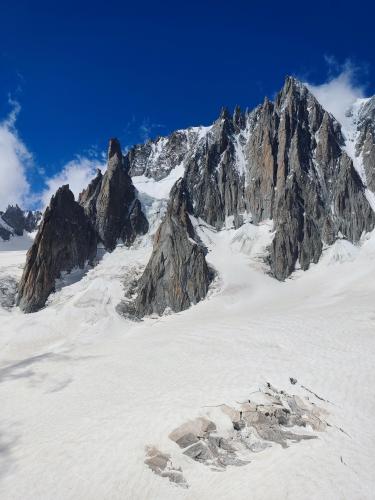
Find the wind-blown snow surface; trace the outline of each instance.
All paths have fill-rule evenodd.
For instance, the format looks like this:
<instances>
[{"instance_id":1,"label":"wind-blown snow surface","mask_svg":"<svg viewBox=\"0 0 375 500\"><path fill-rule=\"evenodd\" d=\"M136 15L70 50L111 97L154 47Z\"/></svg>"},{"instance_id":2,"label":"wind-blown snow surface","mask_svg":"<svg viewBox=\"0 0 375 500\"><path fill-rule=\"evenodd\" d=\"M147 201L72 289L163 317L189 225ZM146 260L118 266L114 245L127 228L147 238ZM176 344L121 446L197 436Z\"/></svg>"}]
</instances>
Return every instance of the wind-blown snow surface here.
<instances>
[{"instance_id":1,"label":"wind-blown snow surface","mask_svg":"<svg viewBox=\"0 0 375 500\"><path fill-rule=\"evenodd\" d=\"M52 296L47 307L38 313L26 316L17 310L0 309L0 499L161 499L340 499L371 499L375 488L374 358L375 235L368 236L358 248L342 240L325 251L322 260L307 272L298 272L283 284L265 274L262 260L271 236L269 223L258 226L247 224L236 231L232 229L216 232L202 224L200 228L201 237L209 246L208 261L219 273L208 299L182 313L133 323L118 316L114 308L123 296L123 283L145 264L151 250L149 246L140 244L134 249L119 248L107 255L79 281L63 288ZM167 436L174 428L195 417L217 415L218 408L207 407L244 400L266 382L314 402L328 411L327 421L332 425L315 440L299 442L283 450L278 444L252 456L251 464L241 467L229 467L220 474L184 455ZM183 489L152 473L144 464L146 445L152 445L171 455L175 465L181 466L190 488ZM19 279L26 254L1 247L0 270ZM330 403L319 400L303 389L302 384ZM292 386L288 377L295 377L299 382Z\"/></svg>"}]
</instances>

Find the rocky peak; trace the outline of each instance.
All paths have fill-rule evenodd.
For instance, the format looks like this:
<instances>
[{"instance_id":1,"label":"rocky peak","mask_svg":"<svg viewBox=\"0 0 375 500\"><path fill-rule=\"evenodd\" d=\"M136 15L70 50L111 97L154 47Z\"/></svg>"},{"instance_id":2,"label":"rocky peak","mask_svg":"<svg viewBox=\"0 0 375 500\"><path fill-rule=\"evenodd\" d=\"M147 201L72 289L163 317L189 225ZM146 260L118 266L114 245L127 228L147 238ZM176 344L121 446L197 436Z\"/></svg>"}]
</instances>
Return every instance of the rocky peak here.
<instances>
[{"instance_id":1,"label":"rocky peak","mask_svg":"<svg viewBox=\"0 0 375 500\"><path fill-rule=\"evenodd\" d=\"M140 317L154 313L161 314L169 309L175 312L181 311L198 302L206 296L213 274L205 261L205 250L201 245L192 225L189 215L191 208L189 193L185 181L180 178L172 188L166 215L155 236L152 255L137 285L137 296L133 304L125 304L122 312Z\"/></svg>"},{"instance_id":2,"label":"rocky peak","mask_svg":"<svg viewBox=\"0 0 375 500\"><path fill-rule=\"evenodd\" d=\"M25 228L25 217L24 213L18 205L13 206L9 205L6 210L2 216L2 218L7 224L13 228L16 235L21 236Z\"/></svg>"},{"instance_id":3,"label":"rocky peak","mask_svg":"<svg viewBox=\"0 0 375 500\"><path fill-rule=\"evenodd\" d=\"M60 277L62 272L69 272L76 267L83 268L87 262L92 262L96 254L96 235L82 207L74 200L74 196L67 185L63 185L52 198L49 205L46 209L40 226L32 246L28 251L26 263L19 287L18 304L24 312L33 312L43 307L50 293L54 291L56 279Z\"/></svg>"},{"instance_id":4,"label":"rocky peak","mask_svg":"<svg viewBox=\"0 0 375 500\"><path fill-rule=\"evenodd\" d=\"M241 108L237 105L234 110L232 120L236 128L236 131L240 131L240 130L245 128L246 124L246 113L242 112Z\"/></svg>"},{"instance_id":5,"label":"rocky peak","mask_svg":"<svg viewBox=\"0 0 375 500\"><path fill-rule=\"evenodd\" d=\"M184 178L180 178L174 185L171 190L167 209L167 213L172 217L178 217L176 218L186 226L185 218L189 220L188 215L193 213L192 202L191 204L190 196L188 192L186 182Z\"/></svg>"},{"instance_id":6,"label":"rocky peak","mask_svg":"<svg viewBox=\"0 0 375 500\"><path fill-rule=\"evenodd\" d=\"M26 215L25 218L25 229L27 232L31 232L36 230L41 219L42 215L42 214L39 210L33 211L29 210Z\"/></svg>"},{"instance_id":7,"label":"rocky peak","mask_svg":"<svg viewBox=\"0 0 375 500\"><path fill-rule=\"evenodd\" d=\"M6 227L1 227L0 237L7 240L13 235L22 236L24 231L31 232L36 229L41 217L41 213L38 211L31 211L25 212L17 205L9 205L5 212L0 212L1 221L5 221Z\"/></svg>"},{"instance_id":8,"label":"rocky peak","mask_svg":"<svg viewBox=\"0 0 375 500\"><path fill-rule=\"evenodd\" d=\"M360 108L359 117L359 123L365 121L371 124L374 129L375 125L375 95L370 98L366 99L363 99L363 102Z\"/></svg>"},{"instance_id":9,"label":"rocky peak","mask_svg":"<svg viewBox=\"0 0 375 500\"><path fill-rule=\"evenodd\" d=\"M318 130L324 115L326 112L314 96L304 84L293 77L287 77L284 86L278 94L275 101L275 112L279 115L281 120L287 120L293 130L299 125L304 128L310 128L314 134Z\"/></svg>"},{"instance_id":10,"label":"rocky peak","mask_svg":"<svg viewBox=\"0 0 375 500\"><path fill-rule=\"evenodd\" d=\"M271 205L271 213L276 231L270 254L272 272L279 279L284 279L294 270L297 259L304 270L308 269L311 262L317 262L320 257L324 243L330 244L340 233L352 241L357 241L363 231L369 230L375 222L374 216L365 196L364 188L350 160L343 149L343 138L340 127L334 117L324 110L315 98L304 85L293 79L287 79L286 84L276 100L275 112L278 116L275 121L277 140L274 145L276 170L275 196Z\"/></svg>"},{"instance_id":11,"label":"rocky peak","mask_svg":"<svg viewBox=\"0 0 375 500\"><path fill-rule=\"evenodd\" d=\"M148 229L148 223L142 211L140 202L136 197L136 192L128 172L129 164L123 157L118 139L111 139L109 143L108 156L108 168L103 176L99 170L94 179L84 191L79 195L79 202L95 228L100 239L107 250L112 251L115 247L119 239L129 246L139 234L145 234Z\"/></svg>"},{"instance_id":12,"label":"rocky peak","mask_svg":"<svg viewBox=\"0 0 375 500\"><path fill-rule=\"evenodd\" d=\"M62 214L67 210L68 212L74 205L74 200L75 202L74 196L72 192L69 187L69 183L60 187L52 197L49 206L47 207L45 215L52 211L57 210Z\"/></svg>"},{"instance_id":13,"label":"rocky peak","mask_svg":"<svg viewBox=\"0 0 375 500\"><path fill-rule=\"evenodd\" d=\"M296 78L292 76L287 76L285 79L284 85L278 94L275 102L276 106L280 108L285 101L292 99L296 99L301 100L305 98L310 94L312 95L306 86L306 85Z\"/></svg>"},{"instance_id":14,"label":"rocky peak","mask_svg":"<svg viewBox=\"0 0 375 500\"><path fill-rule=\"evenodd\" d=\"M98 196L101 188L103 177L100 169L97 169L97 173L94 179L90 183L87 188L82 191L79 195L78 202L83 207L86 214L94 226L96 222L96 205Z\"/></svg>"},{"instance_id":15,"label":"rocky peak","mask_svg":"<svg viewBox=\"0 0 375 500\"><path fill-rule=\"evenodd\" d=\"M109 161L114 157L115 157L116 161L122 161L122 153L120 144L117 138L112 138L109 140L108 155L108 167L110 167L113 163Z\"/></svg>"},{"instance_id":16,"label":"rocky peak","mask_svg":"<svg viewBox=\"0 0 375 500\"><path fill-rule=\"evenodd\" d=\"M358 100L353 107L356 108L353 117L353 110L352 110L350 119L352 120L356 130L352 132L353 136L348 139L354 141L355 141L354 149L356 158L355 159L356 163L360 165L362 171L362 164L365 176L364 180L367 186L373 191L375 191L375 95L371 98Z\"/></svg>"},{"instance_id":17,"label":"rocky peak","mask_svg":"<svg viewBox=\"0 0 375 500\"><path fill-rule=\"evenodd\" d=\"M241 223L241 212L246 210L252 214L254 223L272 217L275 228L275 237L270 254L270 263L273 274L279 279L285 279L294 269L298 260L303 269L307 269L311 262L317 262L320 257L324 243L330 244L340 234L356 242L362 232L371 229L374 223L374 216L366 199L363 186L343 148L343 139L340 126L331 114L325 111L305 85L292 77L288 77L274 104L266 98L263 104L247 116L247 132L235 130L228 119L221 119L214 123L205 152L187 166L185 176L194 207L194 214L220 229L226 215L233 215L237 225Z\"/></svg>"},{"instance_id":18,"label":"rocky peak","mask_svg":"<svg viewBox=\"0 0 375 500\"><path fill-rule=\"evenodd\" d=\"M221 109L219 117L220 120L230 120L231 118L229 111L227 107L223 106Z\"/></svg>"}]
</instances>

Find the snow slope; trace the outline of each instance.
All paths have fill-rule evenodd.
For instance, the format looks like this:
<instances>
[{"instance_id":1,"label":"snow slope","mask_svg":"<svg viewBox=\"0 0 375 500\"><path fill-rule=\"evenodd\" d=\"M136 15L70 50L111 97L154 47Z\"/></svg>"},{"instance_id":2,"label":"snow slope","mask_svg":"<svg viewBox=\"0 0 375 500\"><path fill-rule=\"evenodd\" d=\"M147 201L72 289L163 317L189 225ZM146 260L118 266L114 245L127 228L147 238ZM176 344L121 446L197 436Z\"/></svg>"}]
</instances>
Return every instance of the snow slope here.
<instances>
[{"instance_id":1,"label":"snow slope","mask_svg":"<svg viewBox=\"0 0 375 500\"><path fill-rule=\"evenodd\" d=\"M345 144L344 148L349 157L352 159L354 167L359 175L365 188L365 195L372 209L375 211L375 194L369 188L368 190L365 169L363 163L362 153L357 154L356 147L360 133L358 126L359 117L364 106L369 102L371 98L358 98L352 105L348 111L344 121L342 123L342 129L345 139Z\"/></svg>"},{"instance_id":2,"label":"snow slope","mask_svg":"<svg viewBox=\"0 0 375 500\"><path fill-rule=\"evenodd\" d=\"M33 315L23 315L17 309L0 311L0 499L128 499L132 500L201 499L372 499L375 485L374 372L375 347L373 298L375 293L375 234L369 235L358 248L342 240L325 251L320 263L282 283L264 273L263 257L271 236L269 223L258 226L247 224L238 230L228 229L218 232L200 223L200 235L209 247L208 261L219 273L207 300L182 313L133 323L120 317L114 309L123 296L123 285L145 265L151 248L141 242L133 249L119 248L107 255L80 280L63 288L51 297L48 307ZM331 426L315 440L291 444L286 450L275 444L261 453L254 453L250 464L217 472L184 456L167 435L176 427L198 416L217 417L220 403L234 405L244 400L266 382L314 402L328 412L327 419ZM171 454L174 463L181 467L190 488L183 489L154 474L144 465L145 449L149 444ZM19 278L25 255L24 251L8 251L2 246L0 253L0 270ZM301 385L316 393L324 402L303 389ZM299 382L292 386L288 377L295 377Z\"/></svg>"}]
</instances>

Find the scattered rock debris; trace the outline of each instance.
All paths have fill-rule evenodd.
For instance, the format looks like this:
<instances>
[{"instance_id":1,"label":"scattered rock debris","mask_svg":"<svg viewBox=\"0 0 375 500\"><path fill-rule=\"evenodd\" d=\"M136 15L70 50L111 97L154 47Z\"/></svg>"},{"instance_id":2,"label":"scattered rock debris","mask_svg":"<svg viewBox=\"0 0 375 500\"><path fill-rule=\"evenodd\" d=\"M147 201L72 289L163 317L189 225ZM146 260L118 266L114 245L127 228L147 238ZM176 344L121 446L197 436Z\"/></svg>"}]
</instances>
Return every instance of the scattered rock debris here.
<instances>
[{"instance_id":1,"label":"scattered rock debris","mask_svg":"<svg viewBox=\"0 0 375 500\"><path fill-rule=\"evenodd\" d=\"M17 293L17 282L13 277L9 276L0 276L0 307L7 309L9 309L14 306L15 302L15 298Z\"/></svg>"},{"instance_id":2,"label":"scattered rock debris","mask_svg":"<svg viewBox=\"0 0 375 500\"><path fill-rule=\"evenodd\" d=\"M225 432L219 432L218 427L214 421L207 417L199 417L184 423L169 434L169 438L176 443L185 456L214 470L224 470L229 466L243 466L250 463L251 454L260 452L270 447L275 443L286 448L292 443L319 438L313 431L324 432L329 425L322 417L327 412L313 403L279 390L267 383L264 389L259 391L259 396L266 402L260 403L246 401L236 408L223 404L213 406L224 413L230 420L232 424ZM145 463L156 473L186 487L188 486L182 474L182 469L174 467L170 460L170 456L150 447ZM304 429L302 433L298 428Z\"/></svg>"},{"instance_id":3,"label":"scattered rock debris","mask_svg":"<svg viewBox=\"0 0 375 500\"><path fill-rule=\"evenodd\" d=\"M146 455L145 464L156 474L164 478L168 478L170 482L174 483L179 486L186 488L189 487L183 475L180 467L174 467L170 455L160 452L157 448L153 447L146 447Z\"/></svg>"}]
</instances>

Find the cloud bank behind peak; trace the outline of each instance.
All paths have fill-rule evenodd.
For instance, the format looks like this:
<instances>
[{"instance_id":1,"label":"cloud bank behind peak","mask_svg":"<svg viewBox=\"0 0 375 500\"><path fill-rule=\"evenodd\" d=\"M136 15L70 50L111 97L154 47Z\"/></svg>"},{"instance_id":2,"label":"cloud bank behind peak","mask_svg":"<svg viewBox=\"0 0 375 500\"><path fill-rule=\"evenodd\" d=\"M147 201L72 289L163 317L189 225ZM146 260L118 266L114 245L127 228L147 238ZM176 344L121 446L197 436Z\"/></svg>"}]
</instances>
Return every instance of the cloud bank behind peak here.
<instances>
[{"instance_id":1,"label":"cloud bank behind peak","mask_svg":"<svg viewBox=\"0 0 375 500\"><path fill-rule=\"evenodd\" d=\"M9 204L17 204L24 205L30 191L30 186L27 177L27 170L32 166L33 160L32 155L19 136L15 126L17 117L20 110L20 106L18 102L9 99L9 103L12 107L11 111L3 121L0 121L0 209L4 209Z\"/></svg>"},{"instance_id":2,"label":"cloud bank behind peak","mask_svg":"<svg viewBox=\"0 0 375 500\"><path fill-rule=\"evenodd\" d=\"M365 86L358 81L358 76L359 68L348 60L341 66L326 57L330 67L329 76L326 81L321 84L316 84L305 82L305 84L325 109L333 115L340 123L344 125L346 121L346 113L357 99L365 97ZM333 69L336 69L335 74L331 74Z\"/></svg>"}]
</instances>

